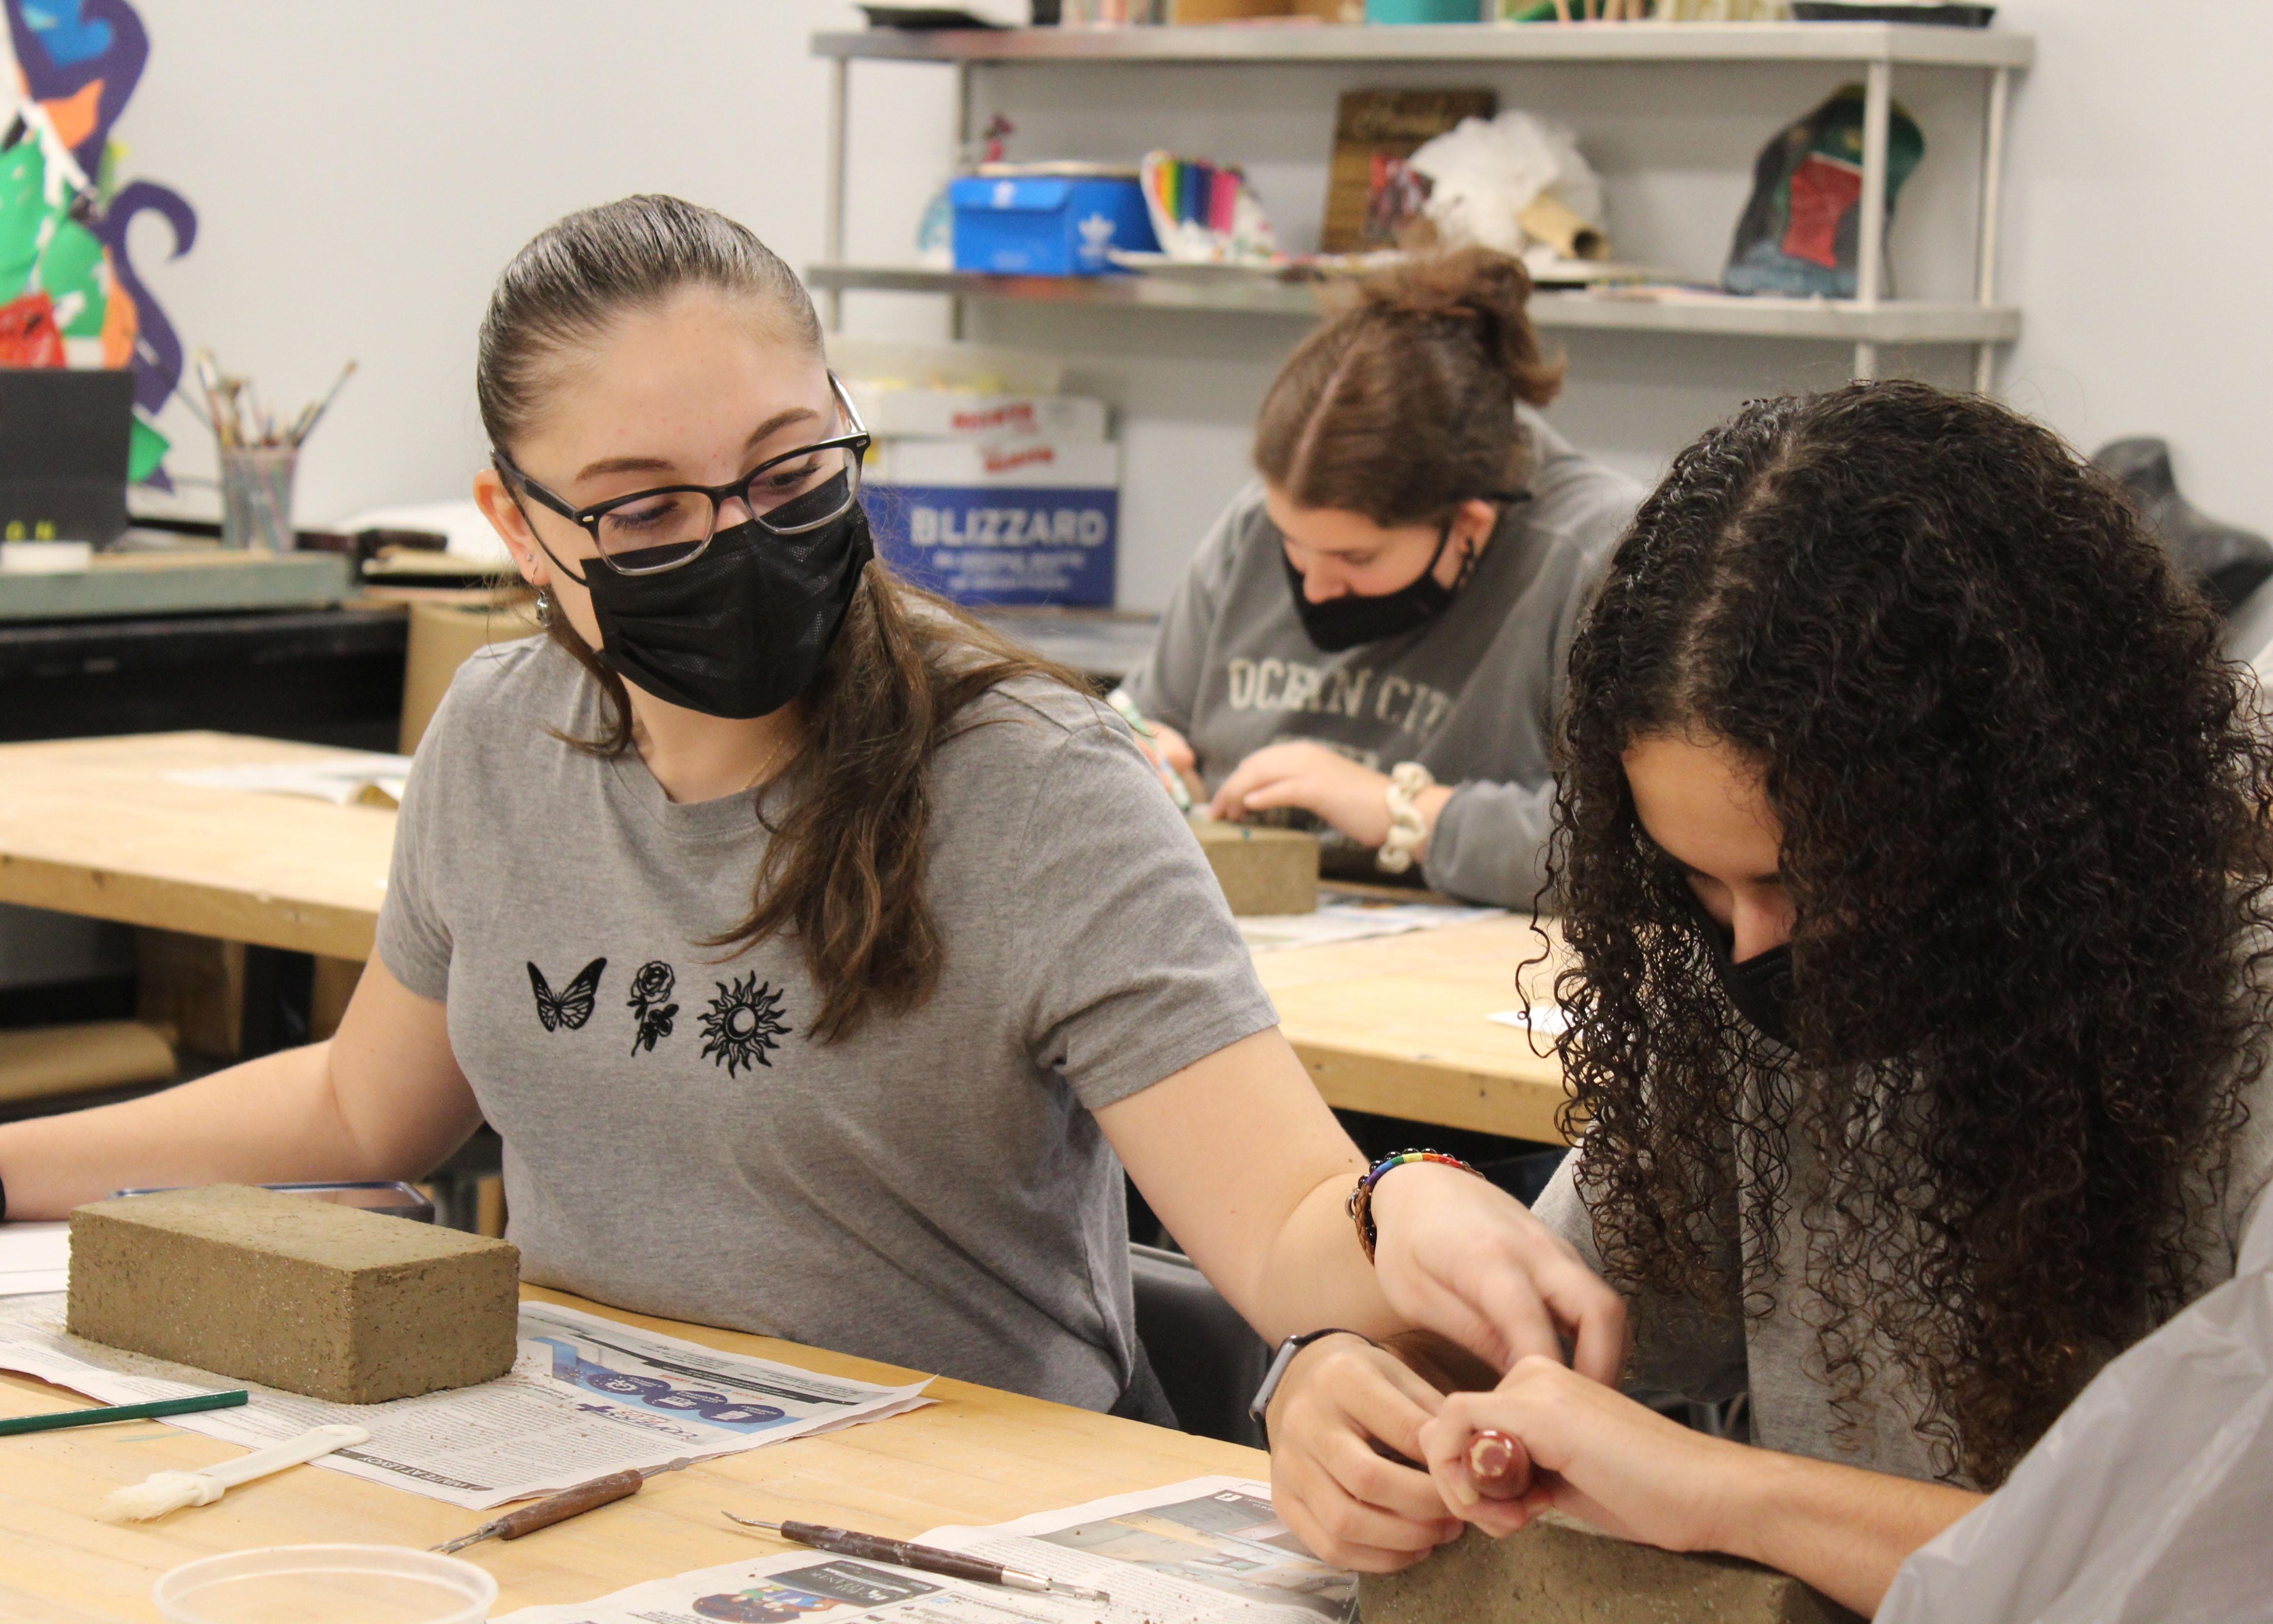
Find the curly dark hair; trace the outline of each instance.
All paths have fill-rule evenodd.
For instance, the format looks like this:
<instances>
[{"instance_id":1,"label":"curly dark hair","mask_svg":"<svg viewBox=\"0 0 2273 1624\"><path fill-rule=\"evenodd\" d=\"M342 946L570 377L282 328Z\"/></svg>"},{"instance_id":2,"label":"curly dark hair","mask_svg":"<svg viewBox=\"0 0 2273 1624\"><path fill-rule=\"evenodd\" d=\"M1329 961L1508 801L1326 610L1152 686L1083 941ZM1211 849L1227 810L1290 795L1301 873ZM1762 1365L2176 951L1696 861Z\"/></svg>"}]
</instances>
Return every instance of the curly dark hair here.
<instances>
[{"instance_id":1,"label":"curly dark hair","mask_svg":"<svg viewBox=\"0 0 2273 1624\"><path fill-rule=\"evenodd\" d=\"M2192 1261L2262 1052L2263 819L2273 800L2273 753L2207 606L2179 580L2123 495L2049 431L1987 400L1901 382L1752 403L1680 454L1622 543L1572 655L1550 871L1574 963L1559 979L1571 1123L1589 1126L1578 1174L1613 1280L1767 1313L1779 1282L1812 1287L1819 1361L1843 1428L1858 1426L1883 1346L1924 1395L1921 1429L1944 1475L1994 1486L2100 1364L2203 1289ZM1767 1044L1733 1012L1684 903L1685 879L1641 828L1620 758L1632 741L1655 734L1731 743L1756 762L1782 829L1781 872L1793 903L1791 1051ZM1732 1281L1725 1233L1739 1180L1754 1193L1743 1236L1755 1271ZM1804 1258L1775 1258L1778 1224L1797 1210Z\"/></svg>"}]
</instances>

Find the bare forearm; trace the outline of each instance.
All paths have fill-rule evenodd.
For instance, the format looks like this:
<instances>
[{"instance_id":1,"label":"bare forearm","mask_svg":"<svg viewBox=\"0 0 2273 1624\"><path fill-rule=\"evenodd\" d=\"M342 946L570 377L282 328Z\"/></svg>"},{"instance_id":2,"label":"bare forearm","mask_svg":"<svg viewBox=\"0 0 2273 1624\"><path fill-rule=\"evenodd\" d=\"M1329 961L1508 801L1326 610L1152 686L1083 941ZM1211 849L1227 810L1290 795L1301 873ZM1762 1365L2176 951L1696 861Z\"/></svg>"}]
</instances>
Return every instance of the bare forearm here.
<instances>
[{"instance_id":1,"label":"bare forearm","mask_svg":"<svg viewBox=\"0 0 2273 1624\"><path fill-rule=\"evenodd\" d=\"M1875 1611L1903 1560L1981 1502L1984 1496L1946 1486L1885 1475L1787 1455L1730 1445L1741 1453L1741 1469L1731 1472L1715 1547L1793 1575L1845 1605L1867 1615Z\"/></svg>"},{"instance_id":2,"label":"bare forearm","mask_svg":"<svg viewBox=\"0 0 2273 1624\"><path fill-rule=\"evenodd\" d=\"M1373 1268L1364 1257L1343 1205L1362 1167L1353 1163L1315 1187L1280 1224L1249 1288L1252 1302L1237 1306L1268 1341L1327 1326L1340 1326L1381 1339L1407 1327L1384 1297Z\"/></svg>"},{"instance_id":3,"label":"bare forearm","mask_svg":"<svg viewBox=\"0 0 2273 1624\"><path fill-rule=\"evenodd\" d=\"M330 1044L322 1044L273 1054L136 1101L0 1126L0 1182L4 1182L9 1218L59 1218L75 1206L131 1186L416 1176L427 1170L383 1165L357 1143L339 1111L329 1075Z\"/></svg>"}]
</instances>

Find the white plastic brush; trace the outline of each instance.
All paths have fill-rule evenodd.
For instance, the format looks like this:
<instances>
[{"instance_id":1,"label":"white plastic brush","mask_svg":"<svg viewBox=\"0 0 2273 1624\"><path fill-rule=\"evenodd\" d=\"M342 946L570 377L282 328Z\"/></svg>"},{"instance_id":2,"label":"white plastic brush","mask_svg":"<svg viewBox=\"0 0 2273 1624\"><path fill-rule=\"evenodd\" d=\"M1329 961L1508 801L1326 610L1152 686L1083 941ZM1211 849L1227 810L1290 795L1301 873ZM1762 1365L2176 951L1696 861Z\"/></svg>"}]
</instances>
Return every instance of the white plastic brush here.
<instances>
[{"instance_id":1,"label":"white plastic brush","mask_svg":"<svg viewBox=\"0 0 2273 1624\"><path fill-rule=\"evenodd\" d=\"M370 1441L366 1429L349 1425L321 1426L278 1445L199 1471L160 1471L141 1483L116 1489L104 1501L101 1515L106 1522L143 1521L159 1517L181 1508L213 1503L229 1488L335 1451Z\"/></svg>"}]
</instances>

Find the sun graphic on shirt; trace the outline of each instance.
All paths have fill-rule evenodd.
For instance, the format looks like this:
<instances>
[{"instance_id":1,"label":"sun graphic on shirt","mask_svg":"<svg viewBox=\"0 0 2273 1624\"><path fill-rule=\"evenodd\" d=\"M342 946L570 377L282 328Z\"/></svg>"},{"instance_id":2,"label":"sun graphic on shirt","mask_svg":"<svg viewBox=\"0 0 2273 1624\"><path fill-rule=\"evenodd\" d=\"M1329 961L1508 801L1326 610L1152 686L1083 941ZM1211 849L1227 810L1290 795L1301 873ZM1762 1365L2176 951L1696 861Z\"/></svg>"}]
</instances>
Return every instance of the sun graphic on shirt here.
<instances>
[{"instance_id":1,"label":"sun graphic on shirt","mask_svg":"<svg viewBox=\"0 0 2273 1624\"><path fill-rule=\"evenodd\" d=\"M726 1067L731 1075L753 1064L770 1066L769 1052L779 1047L779 1038L793 1029L779 1018L783 991L759 984L755 973L730 985L717 983L719 996L711 1001L701 1020L705 1040L701 1053Z\"/></svg>"}]
</instances>

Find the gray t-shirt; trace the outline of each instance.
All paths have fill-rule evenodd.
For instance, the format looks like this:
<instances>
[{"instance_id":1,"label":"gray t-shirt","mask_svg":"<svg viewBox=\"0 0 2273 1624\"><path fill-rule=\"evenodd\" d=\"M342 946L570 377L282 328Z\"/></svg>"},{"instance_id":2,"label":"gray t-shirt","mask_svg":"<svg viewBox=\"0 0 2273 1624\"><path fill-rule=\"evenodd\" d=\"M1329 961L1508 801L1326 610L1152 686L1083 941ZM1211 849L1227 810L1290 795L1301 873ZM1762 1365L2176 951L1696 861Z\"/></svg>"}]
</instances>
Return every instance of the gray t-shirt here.
<instances>
[{"instance_id":1,"label":"gray t-shirt","mask_svg":"<svg viewBox=\"0 0 2273 1624\"><path fill-rule=\"evenodd\" d=\"M1140 710L1185 734L1197 755L1203 779L1212 790L1252 752L1280 740L1314 740L1381 771L1413 760L1458 790L1439 815L1422 869L1436 889L1488 903L1528 908L1539 888L1551 807L1550 747L1572 644L1602 572L1642 493L1631 479L1583 457L1533 411L1519 411L1535 460L1528 501L1510 504L1468 580L1442 616L1413 632L1328 655L1304 632L1286 575L1282 538L1266 513L1259 481L1239 494L1203 543L1165 616L1152 657L1125 685Z\"/></svg>"},{"instance_id":2,"label":"gray t-shirt","mask_svg":"<svg viewBox=\"0 0 2273 1624\"><path fill-rule=\"evenodd\" d=\"M1764 1316L1745 1319L1734 1293L1716 1314L1650 1291L1628 1300L1635 1350L1626 1374L1629 1386L1707 1402L1722 1401L1748 1388L1753 1438L1767 1448L1918 1479L1933 1479L1940 1471L1932 1443L1917 1431L1926 1397L1881 1343L1857 1429L1842 1438L1821 1365L1813 1314L1820 1298L1800 1278L1809 1242L1796 1194L1808 1188L1816 1169L1805 1143L1794 1133L1788 1157L1791 1199L1774 1224L1778 1272L1768 1268L1753 1246L1751 1224L1767 1197L1753 1185L1739 1184L1736 1205L1716 1225L1715 1241L1770 1306ZM2229 1179L2214 1193L2197 1179L2192 1194L2207 1220L2209 1243L2194 1258L2194 1291L2198 1296L2233 1276L2244 1235L2273 1182L2273 1081L2262 1075L2245 1091L2251 1115L2232 1149ZM1577 1189L1575 1154L1565 1160L1534 1206L1535 1215L1572 1244L1598 1274L1603 1267L1588 1208Z\"/></svg>"},{"instance_id":3,"label":"gray t-shirt","mask_svg":"<svg viewBox=\"0 0 2273 1624\"><path fill-rule=\"evenodd\" d=\"M1084 695L1024 680L982 697L934 758L927 887L947 956L935 994L913 1012L874 1014L851 1038L824 1045L808 1036L819 999L795 943L774 940L732 956L696 944L739 923L767 839L753 794L674 805L636 755L598 760L560 742L598 730L597 687L557 647L538 639L489 650L465 664L423 740L403 805L377 950L404 987L446 1003L452 1049L506 1148L506 1187L524 1278L642 1313L772 1335L1091 1408L1159 1412L1134 1330L1121 1169L1091 1113L1276 1021L1204 857L1116 717ZM764 792L769 811L799 791L794 771Z\"/></svg>"}]
</instances>

